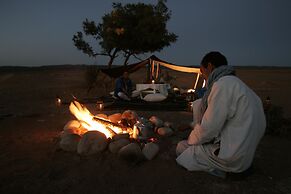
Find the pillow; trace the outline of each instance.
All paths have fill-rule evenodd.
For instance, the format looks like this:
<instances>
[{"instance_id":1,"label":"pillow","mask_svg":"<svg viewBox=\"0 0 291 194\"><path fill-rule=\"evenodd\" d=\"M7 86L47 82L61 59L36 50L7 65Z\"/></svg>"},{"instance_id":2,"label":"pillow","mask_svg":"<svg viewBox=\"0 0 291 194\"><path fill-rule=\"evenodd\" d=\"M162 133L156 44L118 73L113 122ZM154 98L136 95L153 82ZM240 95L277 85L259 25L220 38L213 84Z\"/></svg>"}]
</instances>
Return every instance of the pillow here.
<instances>
[{"instance_id":1,"label":"pillow","mask_svg":"<svg viewBox=\"0 0 291 194\"><path fill-rule=\"evenodd\" d=\"M136 90L132 91L132 93L131 97L133 98L137 98L136 97L140 96L140 91Z\"/></svg>"},{"instance_id":2,"label":"pillow","mask_svg":"<svg viewBox=\"0 0 291 194\"><path fill-rule=\"evenodd\" d=\"M156 94L148 94L142 99L149 102L157 102L165 100L167 97L162 94L158 93L154 93Z\"/></svg>"}]
</instances>

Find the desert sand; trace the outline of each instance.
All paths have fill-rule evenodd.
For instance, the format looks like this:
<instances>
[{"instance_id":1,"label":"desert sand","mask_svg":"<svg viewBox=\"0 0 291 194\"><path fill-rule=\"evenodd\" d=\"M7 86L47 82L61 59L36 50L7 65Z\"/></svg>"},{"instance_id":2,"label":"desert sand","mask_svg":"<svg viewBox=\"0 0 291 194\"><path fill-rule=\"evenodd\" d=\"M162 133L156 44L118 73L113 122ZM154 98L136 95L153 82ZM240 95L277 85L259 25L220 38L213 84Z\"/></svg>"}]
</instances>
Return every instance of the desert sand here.
<instances>
[{"instance_id":1,"label":"desert sand","mask_svg":"<svg viewBox=\"0 0 291 194\"><path fill-rule=\"evenodd\" d=\"M73 67L27 68L23 69L13 68L0 70L0 181L0 193L7 193L142 193L291 193L291 157L289 148L291 147L290 122L280 134L264 136L257 150L254 162L254 173L246 178L238 180L231 178L224 180L202 172L189 172L175 164L175 148L177 141L183 136L176 136L162 139L160 152L157 157L152 160L133 164L122 160L108 151L96 155L84 157L77 154L63 151L59 147L60 133L67 122L73 118L68 109L68 103L73 99L72 95L80 99L100 97L113 90L110 79L103 80L88 95L84 77L85 73L85 67ZM291 118L291 103L289 99L291 92L291 69L273 68L237 68L237 75L259 95L263 101L269 95L273 104L283 108L285 118ZM177 129L188 125L192 119L192 113L185 111L150 111L136 110L139 116L148 117L155 115L166 121L172 122ZM194 79L191 74L184 74L170 71L170 74L176 77L172 84L184 88L192 88ZM94 103L85 104L93 114L101 113L110 114L125 111L121 109L97 111ZM130 76L135 83L143 83L145 76L144 70L140 70ZM65 104L58 107L55 103L56 96L60 96Z\"/></svg>"}]
</instances>

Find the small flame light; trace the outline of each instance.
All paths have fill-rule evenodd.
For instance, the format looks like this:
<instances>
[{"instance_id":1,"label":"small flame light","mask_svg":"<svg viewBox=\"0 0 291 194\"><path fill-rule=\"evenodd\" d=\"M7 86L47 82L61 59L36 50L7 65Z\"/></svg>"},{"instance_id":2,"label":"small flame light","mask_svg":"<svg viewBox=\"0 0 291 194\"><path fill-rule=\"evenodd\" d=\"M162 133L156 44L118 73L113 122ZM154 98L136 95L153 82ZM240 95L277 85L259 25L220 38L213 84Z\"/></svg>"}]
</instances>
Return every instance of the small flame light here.
<instances>
[{"instance_id":1,"label":"small flame light","mask_svg":"<svg viewBox=\"0 0 291 194\"><path fill-rule=\"evenodd\" d=\"M97 110L102 111L104 109L104 105L103 101L97 101L96 106L97 106Z\"/></svg>"},{"instance_id":2,"label":"small flame light","mask_svg":"<svg viewBox=\"0 0 291 194\"><path fill-rule=\"evenodd\" d=\"M194 93L195 91L195 89L189 89L188 88L187 93Z\"/></svg>"},{"instance_id":3,"label":"small flame light","mask_svg":"<svg viewBox=\"0 0 291 194\"><path fill-rule=\"evenodd\" d=\"M189 102L188 105L188 109L191 113L193 110L193 102Z\"/></svg>"},{"instance_id":4,"label":"small flame light","mask_svg":"<svg viewBox=\"0 0 291 194\"><path fill-rule=\"evenodd\" d=\"M57 107L58 105L58 107L62 105L62 101L60 97L56 97L56 103L55 101L56 105Z\"/></svg>"},{"instance_id":5,"label":"small flame light","mask_svg":"<svg viewBox=\"0 0 291 194\"><path fill-rule=\"evenodd\" d=\"M180 91L179 88L175 87L173 88L174 92L179 92Z\"/></svg>"},{"instance_id":6,"label":"small flame light","mask_svg":"<svg viewBox=\"0 0 291 194\"><path fill-rule=\"evenodd\" d=\"M152 80L152 84L155 84L155 80Z\"/></svg>"}]
</instances>

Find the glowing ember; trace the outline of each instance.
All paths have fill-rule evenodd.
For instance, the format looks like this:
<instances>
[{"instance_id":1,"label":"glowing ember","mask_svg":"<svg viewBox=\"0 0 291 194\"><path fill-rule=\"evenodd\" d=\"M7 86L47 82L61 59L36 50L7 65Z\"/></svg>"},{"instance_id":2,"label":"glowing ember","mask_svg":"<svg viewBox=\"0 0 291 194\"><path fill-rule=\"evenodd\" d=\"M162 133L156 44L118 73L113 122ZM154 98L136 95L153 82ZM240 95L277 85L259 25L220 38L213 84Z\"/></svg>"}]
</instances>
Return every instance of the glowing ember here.
<instances>
[{"instance_id":1,"label":"glowing ember","mask_svg":"<svg viewBox=\"0 0 291 194\"><path fill-rule=\"evenodd\" d=\"M153 138L149 138L148 141L151 142L156 142L157 140L157 138L151 137Z\"/></svg>"},{"instance_id":2,"label":"glowing ember","mask_svg":"<svg viewBox=\"0 0 291 194\"><path fill-rule=\"evenodd\" d=\"M121 126L118 126L103 118L92 115L88 109L77 101L73 101L70 105L69 107L70 111L81 123L83 127L90 131L94 130L97 131L102 132L107 138L111 138L116 134L124 133L128 133L132 136L132 129L130 128L125 128L125 132Z\"/></svg>"}]
</instances>

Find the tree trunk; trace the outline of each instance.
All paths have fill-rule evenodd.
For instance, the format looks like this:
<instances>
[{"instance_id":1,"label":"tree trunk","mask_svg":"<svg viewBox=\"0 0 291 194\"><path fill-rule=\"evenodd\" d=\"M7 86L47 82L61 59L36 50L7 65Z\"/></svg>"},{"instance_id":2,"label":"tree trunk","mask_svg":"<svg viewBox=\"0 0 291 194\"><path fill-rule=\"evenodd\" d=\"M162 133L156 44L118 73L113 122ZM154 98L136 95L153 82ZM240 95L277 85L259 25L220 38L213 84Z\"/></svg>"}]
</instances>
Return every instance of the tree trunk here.
<instances>
[{"instance_id":1,"label":"tree trunk","mask_svg":"<svg viewBox=\"0 0 291 194\"><path fill-rule=\"evenodd\" d=\"M110 55L110 59L108 63L108 65L107 63L109 70L112 66L112 62L113 63L115 57L111 56Z\"/></svg>"},{"instance_id":2,"label":"tree trunk","mask_svg":"<svg viewBox=\"0 0 291 194\"><path fill-rule=\"evenodd\" d=\"M109 55L110 59L108 63L108 65L107 63L109 70L112 66L113 62L116 57L118 51L119 51L116 47L112 55L110 53Z\"/></svg>"},{"instance_id":3,"label":"tree trunk","mask_svg":"<svg viewBox=\"0 0 291 194\"><path fill-rule=\"evenodd\" d=\"M124 63L122 64L125 66L127 66L127 63L129 59L132 54L128 53L127 52Z\"/></svg>"}]
</instances>

